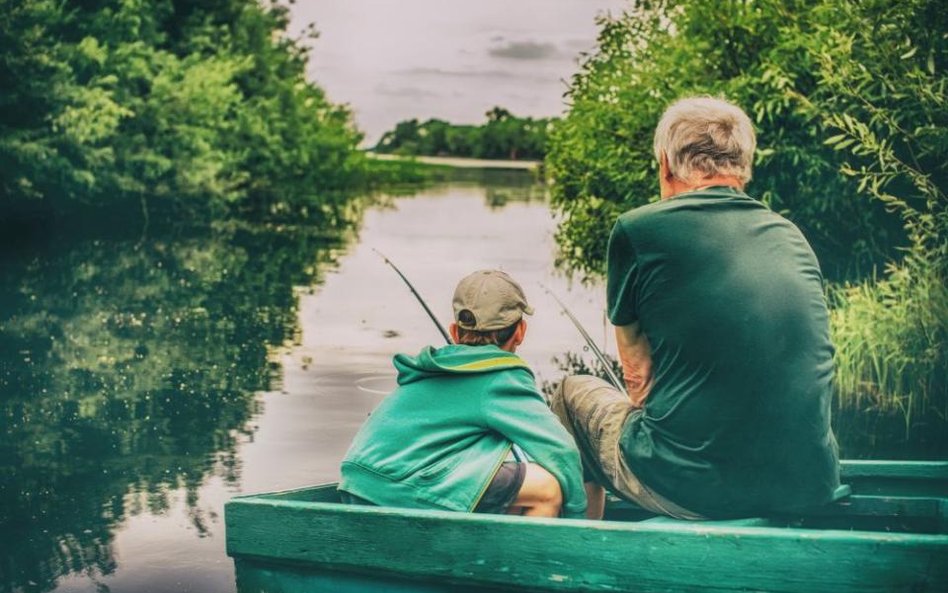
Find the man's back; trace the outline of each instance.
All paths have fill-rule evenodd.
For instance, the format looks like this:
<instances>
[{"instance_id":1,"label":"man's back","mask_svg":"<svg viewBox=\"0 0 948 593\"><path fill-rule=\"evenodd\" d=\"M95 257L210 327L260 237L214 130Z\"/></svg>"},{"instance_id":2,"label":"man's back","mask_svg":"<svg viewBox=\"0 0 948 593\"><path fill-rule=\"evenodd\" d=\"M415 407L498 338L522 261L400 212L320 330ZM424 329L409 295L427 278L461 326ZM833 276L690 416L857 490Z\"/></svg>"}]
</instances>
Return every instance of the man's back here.
<instances>
[{"instance_id":1,"label":"man's back","mask_svg":"<svg viewBox=\"0 0 948 593\"><path fill-rule=\"evenodd\" d=\"M651 346L653 383L642 416L626 425L620 444L630 467L649 487L690 509L708 516L744 515L825 502L838 483L837 456L828 418L833 366L821 274L814 254L797 228L759 203L733 188L717 187L686 194L632 211L620 217L610 242L609 313L615 326L639 322Z\"/></svg>"}]
</instances>

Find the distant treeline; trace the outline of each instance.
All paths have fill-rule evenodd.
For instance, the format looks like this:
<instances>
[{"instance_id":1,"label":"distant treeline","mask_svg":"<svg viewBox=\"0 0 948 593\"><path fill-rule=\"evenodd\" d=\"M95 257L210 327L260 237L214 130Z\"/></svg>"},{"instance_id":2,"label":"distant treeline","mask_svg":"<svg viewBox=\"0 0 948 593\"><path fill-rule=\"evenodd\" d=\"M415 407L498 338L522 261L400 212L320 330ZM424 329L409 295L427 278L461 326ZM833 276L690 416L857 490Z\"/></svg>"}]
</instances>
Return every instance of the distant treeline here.
<instances>
[{"instance_id":1,"label":"distant treeline","mask_svg":"<svg viewBox=\"0 0 948 593\"><path fill-rule=\"evenodd\" d=\"M178 0L86 0L81 2L0 0L0 199L0 220L26 212L60 214L87 207L115 210L125 206L143 209L170 202L266 215L272 213L317 214L333 207L336 194L366 181L368 163L356 149L361 139L346 108L329 102L321 88L305 79L306 49L286 34L288 11L274 2L253 0L216 0L212 2L185 2ZM389 167L387 175L401 173Z\"/></svg>"},{"instance_id":2,"label":"distant treeline","mask_svg":"<svg viewBox=\"0 0 948 593\"><path fill-rule=\"evenodd\" d=\"M457 125L438 119L430 119L422 123L415 119L399 122L394 129L385 133L373 150L377 152L413 156L447 156L489 159L530 160L540 160L545 157L548 133L552 124L552 118L523 118L512 115L507 109L495 107L486 113L487 122L481 126Z\"/></svg>"}]
</instances>

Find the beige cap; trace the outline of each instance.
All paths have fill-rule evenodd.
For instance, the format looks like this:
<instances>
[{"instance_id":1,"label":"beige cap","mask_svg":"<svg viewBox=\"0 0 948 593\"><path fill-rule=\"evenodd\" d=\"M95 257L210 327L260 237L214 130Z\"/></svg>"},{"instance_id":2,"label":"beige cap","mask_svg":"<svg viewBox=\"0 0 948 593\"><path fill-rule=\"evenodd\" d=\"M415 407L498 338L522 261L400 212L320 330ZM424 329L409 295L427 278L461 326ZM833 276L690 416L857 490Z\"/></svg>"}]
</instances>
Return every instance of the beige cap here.
<instances>
[{"instance_id":1,"label":"beige cap","mask_svg":"<svg viewBox=\"0 0 948 593\"><path fill-rule=\"evenodd\" d=\"M504 272L497 270L480 270L467 276L460 281L454 293L453 306L455 320L461 328L478 331L490 331L502 329L511 326L521 319L523 313L533 314L534 310L527 302L521 286ZM469 311L471 315L460 315L464 310Z\"/></svg>"}]
</instances>

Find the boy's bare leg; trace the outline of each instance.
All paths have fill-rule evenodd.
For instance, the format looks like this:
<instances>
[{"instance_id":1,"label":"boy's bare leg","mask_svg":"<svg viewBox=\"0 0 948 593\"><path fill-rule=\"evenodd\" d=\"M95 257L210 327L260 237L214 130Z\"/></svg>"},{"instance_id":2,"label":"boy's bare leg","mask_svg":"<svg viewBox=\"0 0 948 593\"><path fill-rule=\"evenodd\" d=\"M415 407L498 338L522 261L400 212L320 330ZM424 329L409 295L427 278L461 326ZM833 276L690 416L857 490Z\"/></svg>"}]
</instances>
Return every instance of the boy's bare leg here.
<instances>
[{"instance_id":1,"label":"boy's bare leg","mask_svg":"<svg viewBox=\"0 0 948 593\"><path fill-rule=\"evenodd\" d=\"M508 514L520 514L525 516L546 517L558 517L562 506L562 494L560 486L556 478L541 466L534 463L528 463L526 469L525 478L516 498L508 511Z\"/></svg>"},{"instance_id":2,"label":"boy's bare leg","mask_svg":"<svg viewBox=\"0 0 948 593\"><path fill-rule=\"evenodd\" d=\"M599 520L603 518L605 502L605 488L601 485L595 482L584 482L588 503L586 515L588 519Z\"/></svg>"}]
</instances>

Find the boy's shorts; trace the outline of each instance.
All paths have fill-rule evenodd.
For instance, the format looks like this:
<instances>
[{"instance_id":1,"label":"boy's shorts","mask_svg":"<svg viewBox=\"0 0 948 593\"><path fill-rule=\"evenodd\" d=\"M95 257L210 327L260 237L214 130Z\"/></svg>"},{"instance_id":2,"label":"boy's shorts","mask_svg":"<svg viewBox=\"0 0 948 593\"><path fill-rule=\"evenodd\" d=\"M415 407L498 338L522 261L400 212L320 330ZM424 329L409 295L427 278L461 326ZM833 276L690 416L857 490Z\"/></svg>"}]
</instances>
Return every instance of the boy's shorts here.
<instances>
[{"instance_id":1,"label":"boy's shorts","mask_svg":"<svg viewBox=\"0 0 948 593\"><path fill-rule=\"evenodd\" d=\"M526 473L526 463L514 462L503 462L489 484L473 512L480 513L505 514L516 499L524 482ZM374 506L373 502L339 489L340 501L345 504L357 504Z\"/></svg>"},{"instance_id":2,"label":"boy's shorts","mask_svg":"<svg viewBox=\"0 0 948 593\"><path fill-rule=\"evenodd\" d=\"M503 462L491 481L474 511L476 513L505 514L516 499L524 482L526 471L526 464L519 462Z\"/></svg>"}]
</instances>

